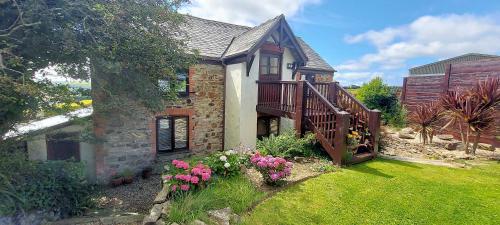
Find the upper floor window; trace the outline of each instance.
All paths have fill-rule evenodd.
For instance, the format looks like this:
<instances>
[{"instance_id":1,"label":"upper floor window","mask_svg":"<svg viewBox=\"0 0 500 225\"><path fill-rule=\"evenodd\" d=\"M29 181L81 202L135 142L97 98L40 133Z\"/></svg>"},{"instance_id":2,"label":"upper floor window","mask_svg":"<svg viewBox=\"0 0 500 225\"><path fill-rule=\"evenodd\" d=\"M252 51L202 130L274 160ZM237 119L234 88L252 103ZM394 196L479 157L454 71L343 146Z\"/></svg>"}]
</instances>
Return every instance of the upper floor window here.
<instances>
[{"instance_id":1,"label":"upper floor window","mask_svg":"<svg viewBox=\"0 0 500 225\"><path fill-rule=\"evenodd\" d=\"M279 55L267 54L261 54L260 59L260 75L279 75L280 56Z\"/></svg>"},{"instance_id":2,"label":"upper floor window","mask_svg":"<svg viewBox=\"0 0 500 225\"><path fill-rule=\"evenodd\" d=\"M188 96L189 92L189 82L188 71L186 70L182 70L178 72L177 73L177 81L178 81L175 87L177 90L179 96ZM164 91L168 91L169 87L170 89L170 84L168 80L159 80L158 83L159 88L160 88Z\"/></svg>"}]
</instances>

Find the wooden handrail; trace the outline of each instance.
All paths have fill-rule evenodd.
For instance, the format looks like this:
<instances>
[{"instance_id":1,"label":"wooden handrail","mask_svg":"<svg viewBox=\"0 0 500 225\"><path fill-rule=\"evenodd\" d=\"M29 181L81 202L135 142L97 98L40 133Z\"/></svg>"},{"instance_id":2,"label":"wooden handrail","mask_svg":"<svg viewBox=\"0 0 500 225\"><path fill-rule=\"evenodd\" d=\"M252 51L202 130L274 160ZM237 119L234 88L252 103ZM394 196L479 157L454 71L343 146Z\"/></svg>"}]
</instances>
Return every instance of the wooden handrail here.
<instances>
[{"instance_id":1,"label":"wooden handrail","mask_svg":"<svg viewBox=\"0 0 500 225\"><path fill-rule=\"evenodd\" d=\"M265 80L257 80L256 83L265 84L295 84L298 82L296 81L281 81Z\"/></svg>"},{"instance_id":2,"label":"wooden handrail","mask_svg":"<svg viewBox=\"0 0 500 225\"><path fill-rule=\"evenodd\" d=\"M336 107L326 98L310 83L308 82L306 82L308 88L320 98L326 105L337 113L338 113L342 110L340 110Z\"/></svg>"},{"instance_id":3,"label":"wooden handrail","mask_svg":"<svg viewBox=\"0 0 500 225\"><path fill-rule=\"evenodd\" d=\"M347 96L358 105L366 111L370 111L370 109L368 108L362 103L357 99L350 93L342 87L340 86L338 82L334 82L339 93L340 91L342 94Z\"/></svg>"}]
</instances>

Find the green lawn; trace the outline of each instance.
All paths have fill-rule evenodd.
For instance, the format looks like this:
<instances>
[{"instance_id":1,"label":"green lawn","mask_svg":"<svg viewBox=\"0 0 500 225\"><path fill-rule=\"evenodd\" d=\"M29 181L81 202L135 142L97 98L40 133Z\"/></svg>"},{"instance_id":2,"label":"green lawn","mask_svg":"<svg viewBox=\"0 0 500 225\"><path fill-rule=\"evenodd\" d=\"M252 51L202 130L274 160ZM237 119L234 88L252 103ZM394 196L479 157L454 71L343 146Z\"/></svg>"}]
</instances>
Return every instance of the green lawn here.
<instances>
[{"instance_id":1,"label":"green lawn","mask_svg":"<svg viewBox=\"0 0 500 225\"><path fill-rule=\"evenodd\" d=\"M211 183L207 188L183 197L179 197L175 200L173 202L168 221L171 222L175 222L183 224L187 224L191 221L198 219L209 222L205 211L230 207L236 214L242 214L249 208L265 197L265 193L255 188L251 182L244 175L239 175L231 178L220 178Z\"/></svg>"},{"instance_id":2,"label":"green lawn","mask_svg":"<svg viewBox=\"0 0 500 225\"><path fill-rule=\"evenodd\" d=\"M421 224L500 224L500 163L495 163L470 169L459 169L378 159L374 161L361 164L346 168L339 172L327 174L305 181L277 194L256 207L251 214L244 217L244 224Z\"/></svg>"}]
</instances>

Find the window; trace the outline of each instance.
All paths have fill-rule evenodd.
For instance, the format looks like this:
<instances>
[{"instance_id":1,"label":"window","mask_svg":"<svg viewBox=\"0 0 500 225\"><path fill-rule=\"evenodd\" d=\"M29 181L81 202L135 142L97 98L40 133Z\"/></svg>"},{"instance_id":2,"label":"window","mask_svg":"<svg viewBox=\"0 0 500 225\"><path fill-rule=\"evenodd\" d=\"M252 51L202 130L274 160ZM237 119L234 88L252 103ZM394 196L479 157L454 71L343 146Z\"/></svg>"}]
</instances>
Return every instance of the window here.
<instances>
[{"instance_id":1,"label":"window","mask_svg":"<svg viewBox=\"0 0 500 225\"><path fill-rule=\"evenodd\" d=\"M47 145L47 160L65 160L72 159L80 162L80 147L78 139L78 133L59 133L52 135L47 135L46 143Z\"/></svg>"},{"instance_id":2,"label":"window","mask_svg":"<svg viewBox=\"0 0 500 225\"><path fill-rule=\"evenodd\" d=\"M175 88L178 90L178 95L182 97L183 96L188 96L189 94L189 84L188 71L186 70L182 70L177 73L177 80L178 82ZM164 91L168 91L170 87L169 80L159 80L158 83L160 90Z\"/></svg>"},{"instance_id":3,"label":"window","mask_svg":"<svg viewBox=\"0 0 500 225\"><path fill-rule=\"evenodd\" d=\"M279 75L280 56L278 55L266 54L262 54L260 60L260 74L263 75Z\"/></svg>"},{"instance_id":4,"label":"window","mask_svg":"<svg viewBox=\"0 0 500 225\"><path fill-rule=\"evenodd\" d=\"M166 117L158 117L156 122L157 136L157 151L160 153L166 153L180 150L184 150L188 149L188 142L189 138L188 125L189 121L187 116L168 116Z\"/></svg>"}]
</instances>

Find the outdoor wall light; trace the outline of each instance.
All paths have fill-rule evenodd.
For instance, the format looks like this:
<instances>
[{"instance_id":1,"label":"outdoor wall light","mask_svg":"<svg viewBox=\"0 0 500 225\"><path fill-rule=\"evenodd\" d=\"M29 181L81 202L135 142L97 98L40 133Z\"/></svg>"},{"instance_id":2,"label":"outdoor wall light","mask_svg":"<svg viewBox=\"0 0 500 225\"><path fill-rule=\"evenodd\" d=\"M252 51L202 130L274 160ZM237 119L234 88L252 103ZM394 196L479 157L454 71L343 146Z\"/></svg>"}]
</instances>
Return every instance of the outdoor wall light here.
<instances>
[{"instance_id":1,"label":"outdoor wall light","mask_svg":"<svg viewBox=\"0 0 500 225\"><path fill-rule=\"evenodd\" d=\"M294 67L294 63L287 63L287 69L293 69Z\"/></svg>"}]
</instances>

